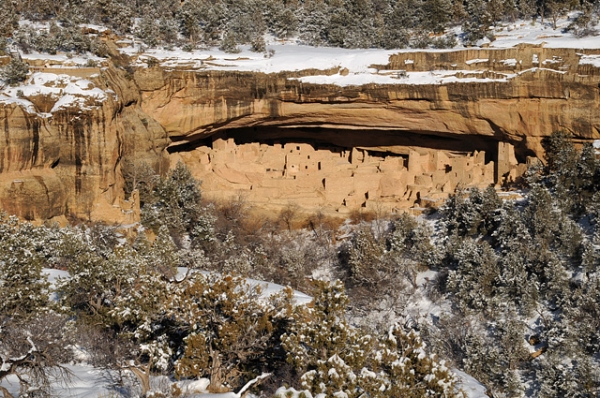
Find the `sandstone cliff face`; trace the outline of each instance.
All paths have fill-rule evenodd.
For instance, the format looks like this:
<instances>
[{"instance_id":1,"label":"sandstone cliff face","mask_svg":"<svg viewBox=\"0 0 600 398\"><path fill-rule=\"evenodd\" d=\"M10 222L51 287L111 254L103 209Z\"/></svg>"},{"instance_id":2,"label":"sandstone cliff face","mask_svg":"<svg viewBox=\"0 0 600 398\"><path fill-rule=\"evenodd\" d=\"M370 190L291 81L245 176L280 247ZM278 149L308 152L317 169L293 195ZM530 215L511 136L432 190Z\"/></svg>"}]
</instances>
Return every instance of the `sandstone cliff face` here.
<instances>
[{"instance_id":1,"label":"sandstone cliff face","mask_svg":"<svg viewBox=\"0 0 600 398\"><path fill-rule=\"evenodd\" d=\"M94 86L108 93L103 99L57 108L58 97L26 96L22 100L0 101L0 116L4 137L0 144L0 204L6 210L27 219L41 220L64 216L111 221L132 221L131 206L124 201L121 168L124 164L148 163L158 172L164 172L177 159L184 160L205 183L202 189L220 191L223 198L243 187L257 199L282 191L277 184L284 184L294 191L303 178L307 186L306 206L361 206L385 197L389 204L403 200L403 208L423 196L451 190L463 178L480 185L515 177L529 156L543 157L541 140L556 130L570 131L580 142L600 138L600 69L585 60L586 55L600 52L522 47L502 50L482 49L436 53L416 52L393 55L388 65L379 65L377 73L398 75L398 84L345 87L304 83L300 78L309 72L296 72L269 74L231 71L190 70L168 70L158 67L138 69L132 75L117 67L108 67L90 78ZM408 85L403 83L402 72L463 69L453 84ZM334 180L373 173L367 180L378 180L377 184L352 180L353 191L335 193ZM331 166L338 161L313 150L345 155L346 163L330 168L335 173L321 179L316 158ZM269 165L259 159L274 142L292 153ZM274 177L288 180L271 186L264 178L278 169ZM301 151L285 145L295 142L310 145ZM293 196L279 195L277 203L291 202ZM504 156L500 145L510 144ZM455 160L457 151L467 160ZM257 145L248 150L242 146L253 143ZM342 73L337 70L311 73ZM470 80L470 70L479 77Z\"/></svg>"},{"instance_id":2,"label":"sandstone cliff face","mask_svg":"<svg viewBox=\"0 0 600 398\"><path fill-rule=\"evenodd\" d=\"M527 70L506 81L459 82L445 85L403 85L401 78L398 85L368 85L360 87L346 87L308 84L287 78L285 74L269 75L235 72L194 72L174 71L168 75L158 71L146 70L136 72L135 77L142 94L142 109L153 116L166 130L175 145L205 138L221 130L252 126L313 126L370 130L392 130L448 136L467 135L485 136L497 141L508 141L514 144L520 154L542 156L541 140L559 128L569 132L581 139L594 139L599 136L600 114L596 110L600 100L598 85L600 78L596 68L593 74L584 75L544 69Z\"/></svg>"},{"instance_id":3,"label":"sandstone cliff face","mask_svg":"<svg viewBox=\"0 0 600 398\"><path fill-rule=\"evenodd\" d=\"M40 96L24 97L22 101L0 103L0 122L4 127L4 139L0 149L0 205L8 212L29 220L63 219L66 215L82 219L100 219L108 221L128 221L119 205L123 198L123 183L119 167L121 161L128 156L137 157L154 165L160 162L167 140L163 129L140 111L136 101L140 98L134 85L122 77L123 73L109 68L104 74L94 78L96 87L111 87L117 94L109 95L101 102L84 98L85 105L80 100L64 106L55 107L62 97ZM40 112L54 108L52 114Z\"/></svg>"}]
</instances>

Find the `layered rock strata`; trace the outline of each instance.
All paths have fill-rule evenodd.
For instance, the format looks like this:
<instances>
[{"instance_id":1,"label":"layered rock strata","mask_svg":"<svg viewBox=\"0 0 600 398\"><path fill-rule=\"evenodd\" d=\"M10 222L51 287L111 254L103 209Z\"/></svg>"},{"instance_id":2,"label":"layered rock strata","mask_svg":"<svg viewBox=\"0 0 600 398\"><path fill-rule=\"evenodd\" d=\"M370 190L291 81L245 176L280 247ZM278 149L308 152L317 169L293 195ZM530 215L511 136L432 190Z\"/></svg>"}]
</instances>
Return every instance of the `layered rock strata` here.
<instances>
[{"instance_id":1,"label":"layered rock strata","mask_svg":"<svg viewBox=\"0 0 600 398\"><path fill-rule=\"evenodd\" d=\"M223 199L243 191L254 202L280 207L294 202L309 209L330 208L336 210L377 207L402 208L436 199L460 186L500 184L522 173L528 158L543 158L542 140L557 129L573 133L577 143L600 138L600 69L595 61L600 51L543 48L534 46L498 50L488 49L440 52L409 52L392 56L388 65L374 65L374 74L393 75L398 84L347 86L310 83L311 75L348 72L338 70L265 74L254 72L152 68L124 69L109 65L88 76L90 86L80 90L101 89L106 95L101 98L72 94L81 101L65 102L65 89L45 96L24 90L19 96L0 99L0 120L5 130L0 145L0 203L3 208L24 218L40 220L67 216L108 221L128 222L136 220L135 204L123 196L123 165L147 163L161 174L177 159L183 160L203 182L204 193ZM435 84L409 84L406 75L433 70L454 71L453 80Z\"/></svg>"}]
</instances>

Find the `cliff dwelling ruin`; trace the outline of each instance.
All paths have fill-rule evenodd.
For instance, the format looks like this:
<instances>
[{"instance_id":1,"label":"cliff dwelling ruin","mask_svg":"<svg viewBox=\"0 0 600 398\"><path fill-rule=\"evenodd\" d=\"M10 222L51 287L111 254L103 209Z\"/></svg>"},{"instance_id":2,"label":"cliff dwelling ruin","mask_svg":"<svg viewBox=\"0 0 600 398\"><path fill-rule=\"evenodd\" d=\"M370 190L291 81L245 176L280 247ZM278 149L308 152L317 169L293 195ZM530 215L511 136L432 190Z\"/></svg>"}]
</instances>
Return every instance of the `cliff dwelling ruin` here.
<instances>
[{"instance_id":1,"label":"cliff dwelling ruin","mask_svg":"<svg viewBox=\"0 0 600 398\"><path fill-rule=\"evenodd\" d=\"M378 211L400 211L413 207L426 207L438 205L459 187L484 187L515 181L526 169L526 161L519 162L512 144L468 136L455 139L389 131L342 130L315 128L260 128L229 129L197 143L171 146L172 157L179 158L189 167L195 177L202 181L202 189L207 197L217 200L225 200L241 196L250 203L259 204L261 208L280 209L291 205L307 211L333 211L343 214L357 210Z\"/></svg>"},{"instance_id":2,"label":"cliff dwelling ruin","mask_svg":"<svg viewBox=\"0 0 600 398\"><path fill-rule=\"evenodd\" d=\"M67 223L66 217L129 224L139 220L139 204L125 195L123 165L145 163L162 176L181 159L201 182L204 197L223 201L240 196L260 210L272 212L294 205L309 213L319 211L344 217L355 210L394 211L438 205L458 187L502 186L518 179L533 159L544 160L543 140L557 129L572 134L575 143L592 142L600 137L600 67L598 50L555 49L532 45L504 49L472 49L441 52L403 52L389 57L388 64L374 65L376 78L405 69L408 76L426 74L437 81L413 85L405 77L389 83L341 86L304 78L341 76L341 70L282 71L270 73L204 68L190 69L190 65L137 67L133 73L112 64L86 71L86 77L62 75L68 68L36 74L22 91L26 96L21 99L15 86L0 106L5 135L0 174L0 204L7 211L29 220L56 220ZM79 94L63 107L66 84Z\"/></svg>"}]
</instances>

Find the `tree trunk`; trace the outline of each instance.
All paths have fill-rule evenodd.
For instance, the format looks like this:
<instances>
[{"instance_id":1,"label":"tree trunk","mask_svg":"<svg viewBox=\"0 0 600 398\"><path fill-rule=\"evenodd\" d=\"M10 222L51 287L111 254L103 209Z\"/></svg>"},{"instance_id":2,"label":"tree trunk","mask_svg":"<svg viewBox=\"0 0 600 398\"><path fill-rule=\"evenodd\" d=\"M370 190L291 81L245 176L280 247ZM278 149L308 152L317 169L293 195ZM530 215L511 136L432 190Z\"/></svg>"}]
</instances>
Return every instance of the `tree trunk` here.
<instances>
[{"instance_id":1,"label":"tree trunk","mask_svg":"<svg viewBox=\"0 0 600 398\"><path fill-rule=\"evenodd\" d=\"M150 390L149 367L148 365L147 369L143 370L137 367L132 366L126 368L131 371L138 379L140 383L142 389L141 396L145 397Z\"/></svg>"},{"instance_id":2,"label":"tree trunk","mask_svg":"<svg viewBox=\"0 0 600 398\"><path fill-rule=\"evenodd\" d=\"M13 398L13 397L8 390L4 387L0 386L0 392L2 392L4 398Z\"/></svg>"}]
</instances>

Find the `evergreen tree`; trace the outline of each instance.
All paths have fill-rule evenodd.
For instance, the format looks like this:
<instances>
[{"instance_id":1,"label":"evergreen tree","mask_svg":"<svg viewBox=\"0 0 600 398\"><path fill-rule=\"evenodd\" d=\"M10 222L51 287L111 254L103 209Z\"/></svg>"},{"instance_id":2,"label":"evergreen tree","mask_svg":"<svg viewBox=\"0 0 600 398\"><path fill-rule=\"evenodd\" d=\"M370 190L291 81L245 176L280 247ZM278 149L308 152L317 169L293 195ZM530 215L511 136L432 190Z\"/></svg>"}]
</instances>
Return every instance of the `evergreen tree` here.
<instances>
[{"instance_id":1,"label":"evergreen tree","mask_svg":"<svg viewBox=\"0 0 600 398\"><path fill-rule=\"evenodd\" d=\"M220 49L228 53L238 53L241 51L237 45L237 41L235 36L233 32L229 31L228 31L225 35L221 44Z\"/></svg>"},{"instance_id":2,"label":"evergreen tree","mask_svg":"<svg viewBox=\"0 0 600 398\"><path fill-rule=\"evenodd\" d=\"M156 231L163 225L167 225L172 232L179 233L190 230L199 216L199 212L201 196L199 187L200 183L192 176L190 172L183 163L178 162L175 168L169 172L165 178L160 178L156 183L153 188L152 196L142 209L142 222L154 229Z\"/></svg>"},{"instance_id":3,"label":"evergreen tree","mask_svg":"<svg viewBox=\"0 0 600 398\"><path fill-rule=\"evenodd\" d=\"M492 310L497 300L496 293L499 274L498 258L486 241L478 242L471 240L465 240L454 255L456 263L456 269L450 270L447 285L449 290L453 292L461 308L488 311Z\"/></svg>"},{"instance_id":4,"label":"evergreen tree","mask_svg":"<svg viewBox=\"0 0 600 398\"><path fill-rule=\"evenodd\" d=\"M342 0L332 0L329 5L326 28L325 33L328 44L335 47L344 47L344 44L348 30L351 27L352 19Z\"/></svg>"},{"instance_id":5,"label":"evergreen tree","mask_svg":"<svg viewBox=\"0 0 600 398\"><path fill-rule=\"evenodd\" d=\"M19 224L17 217L9 217L4 213L0 213L0 317L18 317L24 318L35 316L37 312L46 311L49 306L49 284L47 280L47 276L42 273L43 261L40 248L43 242L36 229L29 224Z\"/></svg>"},{"instance_id":6,"label":"evergreen tree","mask_svg":"<svg viewBox=\"0 0 600 398\"><path fill-rule=\"evenodd\" d=\"M16 11L15 6L13 2L9 0L0 0L0 38L2 45L6 45L5 38L13 34L13 32L19 27L18 20L19 22L19 17Z\"/></svg>"},{"instance_id":7,"label":"evergreen tree","mask_svg":"<svg viewBox=\"0 0 600 398\"><path fill-rule=\"evenodd\" d=\"M8 65L1 70L0 77L7 83L11 85L15 85L26 80L27 76L29 72L29 65L22 60L20 56L12 57Z\"/></svg>"},{"instance_id":8,"label":"evergreen tree","mask_svg":"<svg viewBox=\"0 0 600 398\"><path fill-rule=\"evenodd\" d=\"M331 284L323 281L315 281L315 289L312 306L297 312L295 321L290 327L290 331L282 336L282 342L289 362L302 373L308 370L313 370L325 363L332 357L337 356L345 363L353 367L361 368L364 361L365 349L370 343L368 339L360 339L357 330L350 327L346 318L346 307L348 303L348 298L340 281Z\"/></svg>"},{"instance_id":9,"label":"evergreen tree","mask_svg":"<svg viewBox=\"0 0 600 398\"><path fill-rule=\"evenodd\" d=\"M326 38L326 24L328 11L326 3L321 0L307 0L304 4L301 10L301 19L302 23L299 24L299 36L302 41L309 45L317 46L325 44Z\"/></svg>"},{"instance_id":10,"label":"evergreen tree","mask_svg":"<svg viewBox=\"0 0 600 398\"><path fill-rule=\"evenodd\" d=\"M286 7L281 9L275 17L275 22L272 28L273 33L278 37L285 40L297 33L298 25L298 20L295 13L292 9Z\"/></svg>"},{"instance_id":11,"label":"evergreen tree","mask_svg":"<svg viewBox=\"0 0 600 398\"><path fill-rule=\"evenodd\" d=\"M223 384L231 386L241 386L243 382L259 374L261 356L265 356L278 323L278 318L287 318L292 310L290 301L292 292L288 290L280 302L259 299L261 292L259 286L251 287L247 286L242 279L230 276L222 276L194 274L182 283L181 291L172 297L171 313L184 329L185 333L181 355L175 363L175 368L179 377L210 377L212 390L220 389Z\"/></svg>"},{"instance_id":12,"label":"evergreen tree","mask_svg":"<svg viewBox=\"0 0 600 398\"><path fill-rule=\"evenodd\" d=\"M443 33L445 31L446 27L450 20L452 7L450 0L425 0L423 3L423 9L425 28L437 34Z\"/></svg>"},{"instance_id":13,"label":"evergreen tree","mask_svg":"<svg viewBox=\"0 0 600 398\"><path fill-rule=\"evenodd\" d=\"M478 40L484 39L489 27L493 22L492 17L489 13L485 1L481 0L468 0L466 3L467 20L462 24L463 38L464 42L473 46Z\"/></svg>"},{"instance_id":14,"label":"evergreen tree","mask_svg":"<svg viewBox=\"0 0 600 398\"><path fill-rule=\"evenodd\" d=\"M530 277L528 272L527 259L523 257L521 252L513 252L511 251L501 258L500 263L501 270L498 281L498 292L500 301L511 302L525 315L529 315L536 307L539 297L539 284L536 277Z\"/></svg>"}]
</instances>

